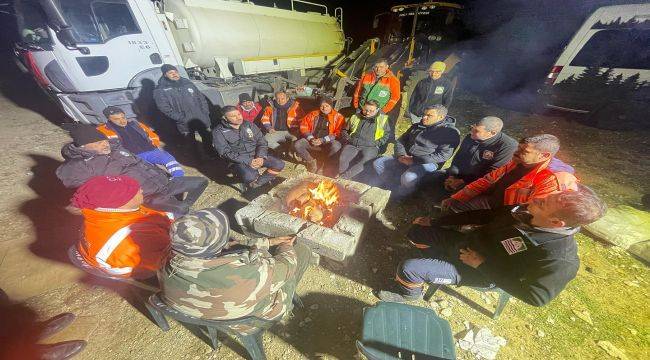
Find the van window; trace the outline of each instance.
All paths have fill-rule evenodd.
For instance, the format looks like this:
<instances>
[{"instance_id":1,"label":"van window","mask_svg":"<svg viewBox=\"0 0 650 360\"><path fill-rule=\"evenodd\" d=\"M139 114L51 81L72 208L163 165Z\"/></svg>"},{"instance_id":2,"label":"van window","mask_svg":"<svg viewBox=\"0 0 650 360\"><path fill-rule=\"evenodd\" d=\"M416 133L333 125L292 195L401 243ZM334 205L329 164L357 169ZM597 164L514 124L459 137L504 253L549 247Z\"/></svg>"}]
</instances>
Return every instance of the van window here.
<instances>
[{"instance_id":1,"label":"van window","mask_svg":"<svg viewBox=\"0 0 650 360\"><path fill-rule=\"evenodd\" d=\"M596 32L588 41L570 63L571 66L614 68L633 69L650 69L650 29L607 29Z\"/></svg>"},{"instance_id":2,"label":"van window","mask_svg":"<svg viewBox=\"0 0 650 360\"><path fill-rule=\"evenodd\" d=\"M78 43L103 43L108 41L113 38L123 35L141 33L127 3L123 0L94 1L90 0L74 0L70 1L61 1L61 6L64 16L74 30L75 36Z\"/></svg>"}]
</instances>

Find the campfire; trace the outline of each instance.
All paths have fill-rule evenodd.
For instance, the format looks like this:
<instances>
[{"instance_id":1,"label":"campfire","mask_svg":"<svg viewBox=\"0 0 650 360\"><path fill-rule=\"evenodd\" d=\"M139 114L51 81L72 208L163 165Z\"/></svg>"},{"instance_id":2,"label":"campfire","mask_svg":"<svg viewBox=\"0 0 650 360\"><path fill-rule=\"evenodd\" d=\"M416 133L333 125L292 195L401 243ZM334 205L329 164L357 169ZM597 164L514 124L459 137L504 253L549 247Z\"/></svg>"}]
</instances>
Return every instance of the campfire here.
<instances>
[{"instance_id":1,"label":"campfire","mask_svg":"<svg viewBox=\"0 0 650 360\"><path fill-rule=\"evenodd\" d=\"M333 182L329 180L322 180L317 183L313 182L297 186L288 193L285 200L288 211L290 215L307 220L314 223L325 226L330 227L337 221L336 209L340 203L340 194L338 186Z\"/></svg>"}]
</instances>

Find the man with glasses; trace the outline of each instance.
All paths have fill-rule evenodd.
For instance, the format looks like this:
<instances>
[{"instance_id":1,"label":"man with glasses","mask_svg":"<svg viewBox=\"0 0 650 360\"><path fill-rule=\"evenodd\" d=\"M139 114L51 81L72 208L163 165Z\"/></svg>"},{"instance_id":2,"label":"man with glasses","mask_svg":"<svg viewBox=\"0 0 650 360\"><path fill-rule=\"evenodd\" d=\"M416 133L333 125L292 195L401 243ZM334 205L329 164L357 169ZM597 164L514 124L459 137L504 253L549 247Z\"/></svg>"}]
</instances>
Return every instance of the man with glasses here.
<instances>
[{"instance_id":1,"label":"man with glasses","mask_svg":"<svg viewBox=\"0 0 650 360\"><path fill-rule=\"evenodd\" d=\"M410 96L408 112L413 124L419 123L423 115L426 108L435 105L442 105L448 109L451 105L454 89L454 84L448 79L442 76L446 68L446 64L440 61L436 61L429 67L428 72L429 76L419 81L415 88Z\"/></svg>"}]
</instances>

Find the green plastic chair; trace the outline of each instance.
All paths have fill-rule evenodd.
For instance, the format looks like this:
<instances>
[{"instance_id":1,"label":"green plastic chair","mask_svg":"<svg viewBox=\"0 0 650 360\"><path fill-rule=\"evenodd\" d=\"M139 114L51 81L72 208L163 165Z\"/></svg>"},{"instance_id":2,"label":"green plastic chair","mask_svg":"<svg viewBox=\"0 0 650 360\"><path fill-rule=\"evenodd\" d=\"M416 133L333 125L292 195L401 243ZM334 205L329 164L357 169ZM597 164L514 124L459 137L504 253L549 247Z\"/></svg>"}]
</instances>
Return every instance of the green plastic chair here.
<instances>
[{"instance_id":1,"label":"green plastic chair","mask_svg":"<svg viewBox=\"0 0 650 360\"><path fill-rule=\"evenodd\" d=\"M401 303L380 302L374 306L364 309L364 319L362 337L361 341L356 342L357 348L368 360L390 360L395 359L418 360L443 359L456 359L453 336L449 323L437 316L433 310Z\"/></svg>"}]
</instances>

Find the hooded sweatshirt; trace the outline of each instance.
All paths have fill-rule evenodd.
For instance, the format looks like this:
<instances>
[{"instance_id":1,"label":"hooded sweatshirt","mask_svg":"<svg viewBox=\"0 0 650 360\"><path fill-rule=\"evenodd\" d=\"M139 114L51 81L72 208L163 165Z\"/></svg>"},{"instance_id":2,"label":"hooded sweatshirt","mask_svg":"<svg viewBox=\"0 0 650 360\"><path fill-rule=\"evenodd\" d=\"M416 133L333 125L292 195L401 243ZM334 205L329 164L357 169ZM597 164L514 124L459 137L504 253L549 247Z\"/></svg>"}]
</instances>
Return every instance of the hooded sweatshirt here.
<instances>
[{"instance_id":1,"label":"hooded sweatshirt","mask_svg":"<svg viewBox=\"0 0 650 360\"><path fill-rule=\"evenodd\" d=\"M427 163L440 164L451 158L460 141L460 133L455 127L455 119L449 116L439 122L432 125L426 126L421 123L414 124L395 142L395 156L397 157L409 155L413 157L416 164L423 164Z\"/></svg>"}]
</instances>

